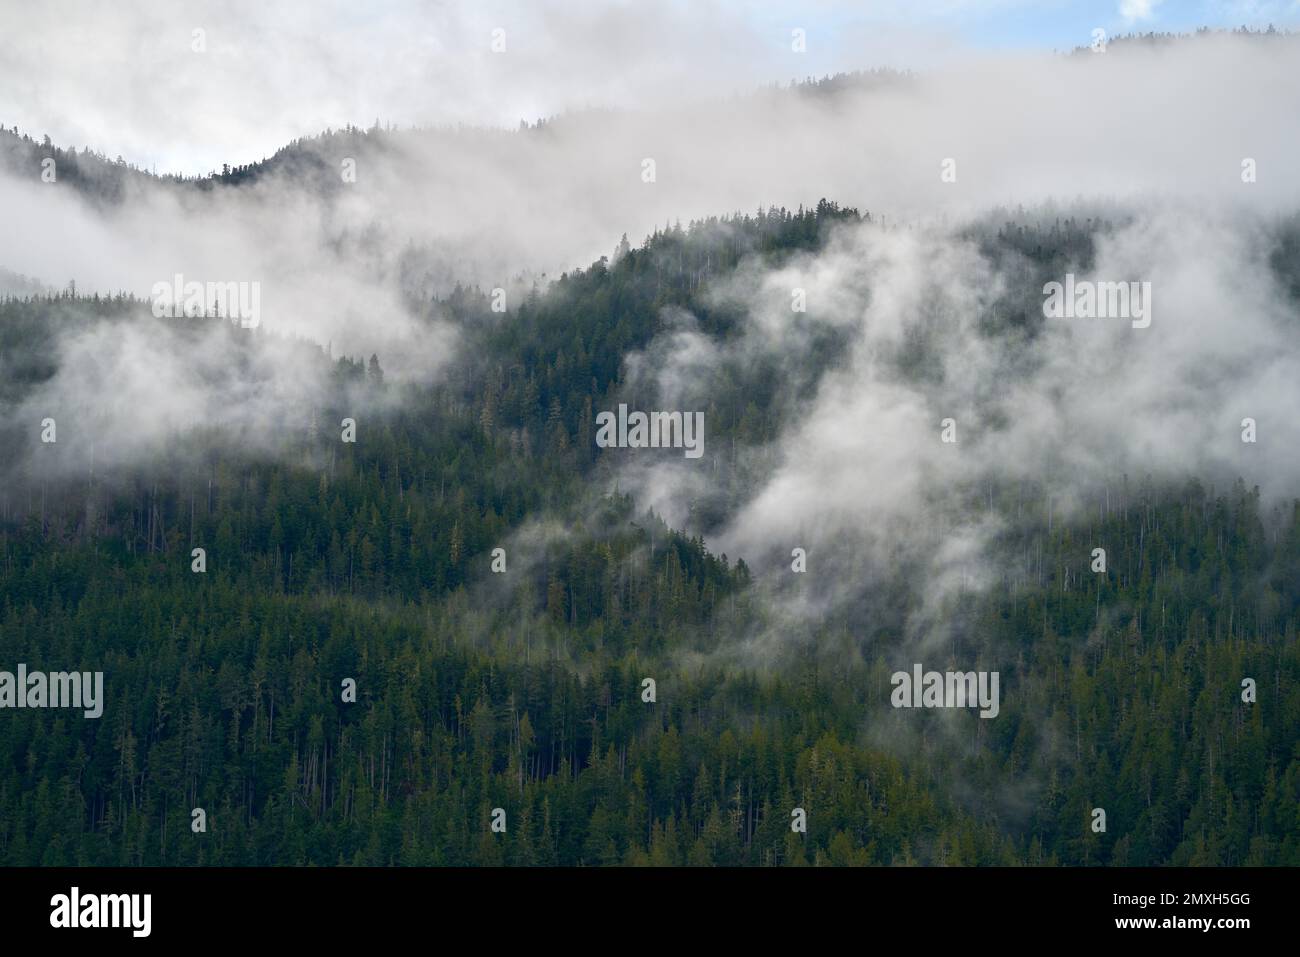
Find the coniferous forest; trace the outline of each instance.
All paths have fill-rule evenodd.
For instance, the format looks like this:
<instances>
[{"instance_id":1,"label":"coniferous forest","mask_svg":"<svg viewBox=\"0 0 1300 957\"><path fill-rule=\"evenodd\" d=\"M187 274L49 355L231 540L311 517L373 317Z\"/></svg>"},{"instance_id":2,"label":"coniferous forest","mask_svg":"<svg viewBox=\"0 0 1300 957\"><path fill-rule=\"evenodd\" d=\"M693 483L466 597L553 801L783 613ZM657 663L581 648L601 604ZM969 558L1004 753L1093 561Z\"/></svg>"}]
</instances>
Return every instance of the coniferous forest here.
<instances>
[{"instance_id":1,"label":"coniferous forest","mask_svg":"<svg viewBox=\"0 0 1300 957\"><path fill-rule=\"evenodd\" d=\"M1036 553L1030 574L963 597L959 613L1006 652L1002 715L986 727L971 713L955 729L928 715L905 753L880 742L912 715L884 708L895 622L878 620L870 643L852 616L815 623L778 658L725 667L707 654L730 636L763 627L750 569L615 492L591 496L603 451L593 444L593 411L617 402L623 356L649 342L666 307L693 309L713 336L727 337L733 317L711 307L704 290L746 256L773 263L818 248L833 225L869 216L825 201L810 210L772 210L672 228L563 278L499 321L478 289L459 289L441 303L471 340L477 361L444 384L402 387L401 404L385 403L384 356L338 357L298 342L328 374L330 407L284 411L288 455L262 456L215 436L187 436L150 460L51 479L16 471L6 475L2 517L0 654L6 662L94 661L108 676L104 719L37 710L0 724L0 851L6 864L751 864L1300 864L1300 644L1300 500L1264 507L1257 488L1121 476L1084 518L1048 524L1046 498L1029 483L992 489L992 508L1021 517L1000 547ZM8 402L50 374L41 350L52 324L151 322L147 301L62 294L3 302ZM782 425L766 370L755 368L716 391L706 412L714 447L760 441ZM1021 249L1035 265L1087 253L1097 224L1005 222L980 237L993 256ZM568 533L508 560L502 587L490 581L491 552L543 511L567 516ZM264 333L215 318L165 320L179 337L206 323L248 350ZM1086 543L1100 538L1121 556L1104 576L1086 575ZM359 407L361 439L340 445L333 423ZM6 445L33 445L36 432L9 418ZM1103 802L1111 824L1103 835L1080 825ZM485 826L494 807L507 812L508 842ZM191 840L191 808L208 814L205 839ZM1254 676L1260 702L1242 703L1241 675ZM788 827L792 808L809 810L806 835ZM191 548L205 546L207 573L191 573ZM745 483L744 469L724 462L722 483ZM345 677L356 680L356 703L340 700ZM643 678L655 678L656 702L643 701Z\"/></svg>"},{"instance_id":2,"label":"coniferous forest","mask_svg":"<svg viewBox=\"0 0 1300 957\"><path fill-rule=\"evenodd\" d=\"M872 68L759 85L744 70L712 100L690 89L679 106L632 102L639 51L613 45L628 67L612 101L543 95L563 56L517 81L555 110L514 126L423 118L428 91L390 119L280 137L268 158L252 161L237 134L202 145L145 99L156 155L87 121L105 142L79 148L0 117L0 203L13 231L0 245L0 864L8 866L819 866L1284 867L1300 865L1300 186L1294 172L1295 35L1270 28L1172 34L1157 24L1105 42L1080 36L1049 58L927 70ZM12 676L102 672L100 715L33 697ZM700 423L699 442L641 442L609 424L629 408ZM277 88L221 73L244 109L234 131L292 114ZM495 109L505 98L487 64L541 40L511 26L471 72ZM993 702L921 690L928 671L993 679ZM217 64L236 41L215 27L175 41ZM1072 110L1081 102L1115 126L1095 136ZM447 80L439 104L485 96ZM218 143L232 161L195 172ZM1068 314L1049 311L1053 286L1065 291ZM1265 99L1243 109L1238 82Z\"/></svg>"}]
</instances>

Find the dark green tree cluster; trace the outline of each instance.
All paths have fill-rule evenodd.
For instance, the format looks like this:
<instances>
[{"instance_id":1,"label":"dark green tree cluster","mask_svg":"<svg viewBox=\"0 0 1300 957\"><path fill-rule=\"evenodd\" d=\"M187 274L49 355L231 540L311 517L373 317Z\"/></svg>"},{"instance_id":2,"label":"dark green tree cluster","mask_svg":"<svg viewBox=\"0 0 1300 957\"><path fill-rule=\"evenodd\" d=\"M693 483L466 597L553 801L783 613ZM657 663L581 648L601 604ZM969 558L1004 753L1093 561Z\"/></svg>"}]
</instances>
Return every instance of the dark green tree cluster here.
<instances>
[{"instance_id":1,"label":"dark green tree cluster","mask_svg":"<svg viewBox=\"0 0 1300 957\"><path fill-rule=\"evenodd\" d=\"M0 472L0 668L104 670L107 698L101 720L62 710L0 711L0 861L9 864L1300 864L1300 509L1264 507L1256 490L1120 479L1078 520L1053 522L1046 492L1020 485L980 492L1006 520L1003 580L953 609L1004 660L1001 715L899 712L887 706L909 592L900 580L896 608L834 612L759 661L735 650L771 624L761 584L743 561L707 551L701 534L754 479L739 460L718 465L719 495L692 512L692 527L673 529L621 493L595 493L617 451L594 447L593 414L625 398L625 357L654 343L667 306L691 310L703 332L724 342L741 318L708 290L749 258L776 266L864 216L826 201L809 210L768 210L667 228L535 293L503 317L473 288L426 307L458 324L468 359L437 385L399 384L384 374L382 356L340 359L301 343L330 383L321 407L296 417L274 456L206 432L183 436L149 458L76 476L44 473L34 459L33 423L14 420L24 398L57 372L59 336L84 324L152 321L146 304L130 298L56 296L0 302L5 447L15 453ZM814 384L839 361L834 332L824 332L803 368L778 370L761 362L723 371L707 399L713 448L758 445L777 435L789 411L781 374ZM990 256L1021 257L1037 270L1086 256L1099 223L1011 221L983 234ZM256 349L263 334L205 318L167 321L180 342L217 322L238 348ZM357 443L338 443L337 422L361 408ZM1109 549L1106 575L1088 571L1088 549L1098 541ZM207 573L190 571L194 546L207 549ZM508 545L504 574L491 570L493 548ZM191 831L192 809L207 812L207 832ZM1089 828L1095 807L1108 813L1105 833ZM505 833L492 832L493 809L505 811ZM1257 685L1253 704L1241 699L1244 678ZM807 832L791 830L796 809L806 813Z\"/></svg>"}]
</instances>

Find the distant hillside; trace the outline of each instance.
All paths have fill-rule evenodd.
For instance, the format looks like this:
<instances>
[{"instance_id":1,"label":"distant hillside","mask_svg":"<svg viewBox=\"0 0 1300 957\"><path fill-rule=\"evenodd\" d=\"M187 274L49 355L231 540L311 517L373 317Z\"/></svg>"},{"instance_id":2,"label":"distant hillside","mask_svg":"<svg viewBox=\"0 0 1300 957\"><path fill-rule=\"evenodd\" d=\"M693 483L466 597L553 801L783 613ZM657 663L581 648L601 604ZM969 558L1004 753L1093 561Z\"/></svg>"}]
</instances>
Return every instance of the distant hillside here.
<instances>
[{"instance_id":1,"label":"distant hillside","mask_svg":"<svg viewBox=\"0 0 1300 957\"><path fill-rule=\"evenodd\" d=\"M362 157L400 145L434 148L448 138L475 137L507 137L542 133L579 115L600 112L592 110L522 123L516 130L472 127L412 127L404 129L381 125L378 119L368 129L350 124L341 129L327 129L315 136L295 139L259 162L223 167L204 176L186 176L147 170L119 156L113 159L90 148L63 147L53 144L48 134L39 140L17 128L0 125L0 171L40 177L43 159L54 158L59 181L70 184L96 202L112 205L122 202L131 186L164 184L188 188L210 189L218 185L240 185L277 173L314 191L329 194L341 185L334 156ZM849 72L768 87L749 95L759 97L775 95L828 98L859 90L885 88L907 82L911 74L887 69Z\"/></svg>"},{"instance_id":2,"label":"distant hillside","mask_svg":"<svg viewBox=\"0 0 1300 957\"><path fill-rule=\"evenodd\" d=\"M23 298L47 294L52 290L48 286L37 280L4 268L0 265L0 298L7 297L16 297Z\"/></svg>"}]
</instances>

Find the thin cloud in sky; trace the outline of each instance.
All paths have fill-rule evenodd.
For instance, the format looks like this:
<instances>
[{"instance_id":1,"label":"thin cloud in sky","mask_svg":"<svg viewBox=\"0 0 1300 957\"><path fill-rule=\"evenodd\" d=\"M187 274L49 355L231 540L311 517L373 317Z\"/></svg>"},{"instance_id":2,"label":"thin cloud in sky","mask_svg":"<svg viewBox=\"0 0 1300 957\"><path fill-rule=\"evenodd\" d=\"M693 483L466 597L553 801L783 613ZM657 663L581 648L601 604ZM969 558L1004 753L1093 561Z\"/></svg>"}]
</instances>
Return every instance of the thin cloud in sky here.
<instances>
[{"instance_id":1,"label":"thin cloud in sky","mask_svg":"<svg viewBox=\"0 0 1300 957\"><path fill-rule=\"evenodd\" d=\"M1130 24L1151 19L1155 7L1160 6L1161 0L1120 0L1119 11L1125 22Z\"/></svg>"}]
</instances>

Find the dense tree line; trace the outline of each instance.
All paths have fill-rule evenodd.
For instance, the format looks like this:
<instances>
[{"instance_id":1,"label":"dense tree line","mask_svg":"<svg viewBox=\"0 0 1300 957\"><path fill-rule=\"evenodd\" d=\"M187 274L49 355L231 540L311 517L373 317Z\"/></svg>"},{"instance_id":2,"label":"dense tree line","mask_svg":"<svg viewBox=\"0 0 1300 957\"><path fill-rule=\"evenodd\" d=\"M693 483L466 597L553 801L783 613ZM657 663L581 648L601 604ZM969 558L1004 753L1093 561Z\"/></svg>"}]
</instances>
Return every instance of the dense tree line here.
<instances>
[{"instance_id":1,"label":"dense tree line","mask_svg":"<svg viewBox=\"0 0 1300 957\"><path fill-rule=\"evenodd\" d=\"M772 265L822 245L833 225L866 217L825 200L812 209L770 210L669 227L537 292L505 316L494 316L482 291L465 288L426 308L459 324L472 358L435 386L387 382L380 357L338 358L304 343L329 374L333 399L271 456L198 434L131 465L101 469L91 483L10 465L0 479L0 665L104 670L108 697L101 720L58 709L0 713L0 861L9 864L1300 864L1300 503L1266 509L1255 490L1122 478L1086 520L1052 521L1045 491L1017 485L987 492L1008 520L1004 579L959 608L1005 659L1001 716L894 712L887 704L899 629L886 619L867 642L851 610L818 623L781 658L735 667L710 654L726 639L764 627L765 608L746 563L708 551L697 529L672 529L619 493L594 496L604 457L592 440L593 412L620 399L625 356L655 339L665 306L688 307L711 337L734 336L738 317L706 291L752 256ZM141 321L148 305L132 299L67 295L0 302L6 410L56 371L58 330L81 323ZM708 414L717 448L775 437L788 413L761 362L718 383ZM1086 257L1101 223L1005 221L986 231L987 254L1023 257L1031 270ZM373 401L363 441L340 445L333 424L368 395ZM803 372L812 384L838 361L832 332ZM1088 544L1105 540L1112 559L1104 577L1087 573ZM5 418L7 448L27 449L32 425ZM509 543L506 573L492 574L492 549ZM194 545L208 549L207 573L189 570ZM1092 808L1107 809L1107 831L1090 830ZM254 348L256 333L232 326L224 333ZM207 832L191 832L191 809L207 811ZM493 808L506 811L506 833L489 829ZM807 834L790 830L796 808L807 812ZM1256 703L1240 698L1245 677L1257 682ZM356 680L356 703L341 699L343 680ZM535 525L560 515L562 535Z\"/></svg>"}]
</instances>

